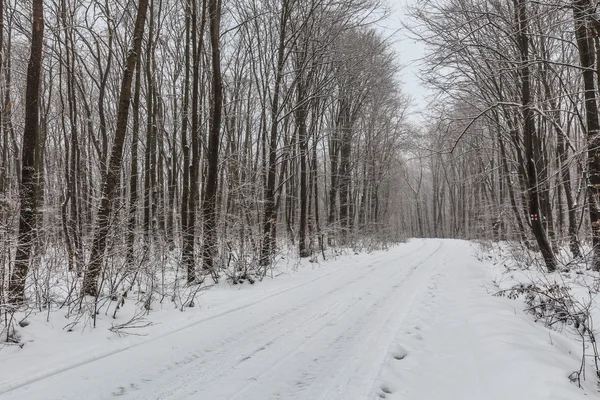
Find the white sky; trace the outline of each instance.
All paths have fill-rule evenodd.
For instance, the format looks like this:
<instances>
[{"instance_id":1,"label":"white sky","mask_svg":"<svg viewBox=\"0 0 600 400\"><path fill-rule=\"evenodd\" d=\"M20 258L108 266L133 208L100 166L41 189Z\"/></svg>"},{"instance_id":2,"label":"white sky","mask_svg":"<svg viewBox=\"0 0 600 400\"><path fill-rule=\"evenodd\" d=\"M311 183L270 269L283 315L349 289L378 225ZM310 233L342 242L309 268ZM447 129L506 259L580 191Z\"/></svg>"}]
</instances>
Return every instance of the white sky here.
<instances>
[{"instance_id":1,"label":"white sky","mask_svg":"<svg viewBox=\"0 0 600 400\"><path fill-rule=\"evenodd\" d=\"M381 26L389 36L396 32L393 36L395 47L399 60L404 66L401 76L404 86L405 91L413 100L414 106L409 120L416 122L419 120L417 113L426 109L427 103L426 99L428 92L426 88L421 84L418 77L419 63L419 59L423 57L424 53L424 46L421 44L407 37L407 34L402 27L402 21L407 21L408 17L405 13L406 5L418 2L418 0L388 0L394 11L387 21L382 21Z\"/></svg>"}]
</instances>

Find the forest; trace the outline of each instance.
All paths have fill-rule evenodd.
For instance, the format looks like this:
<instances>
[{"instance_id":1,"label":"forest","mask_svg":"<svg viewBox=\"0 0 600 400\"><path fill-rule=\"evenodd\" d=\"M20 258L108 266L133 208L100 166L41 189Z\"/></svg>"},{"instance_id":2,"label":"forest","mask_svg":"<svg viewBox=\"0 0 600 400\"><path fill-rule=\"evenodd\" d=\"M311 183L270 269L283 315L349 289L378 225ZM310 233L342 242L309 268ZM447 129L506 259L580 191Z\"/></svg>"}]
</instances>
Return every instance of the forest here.
<instances>
[{"instance_id":1,"label":"forest","mask_svg":"<svg viewBox=\"0 0 600 400\"><path fill-rule=\"evenodd\" d=\"M420 164L418 170L428 175L429 190L421 195L421 203L431 205L424 235L510 240L540 253L547 272L553 272L572 259L583 259L592 270L600 270L600 130L598 108L598 90L600 63L599 21L596 1L557 1L542 3L520 0L514 2L449 0L445 1L427 1L412 9L411 35L427 44L422 77L438 93L429 125L424 130L429 151L420 154L419 159L427 158L426 166Z\"/></svg>"},{"instance_id":2,"label":"forest","mask_svg":"<svg viewBox=\"0 0 600 400\"><path fill-rule=\"evenodd\" d=\"M154 280L159 264L167 263L186 284L200 284L206 279L253 280L263 278L282 246L291 247L303 258L342 246L372 247L404 238L408 221L402 217L402 142L406 136L405 114L408 103L396 75L400 66L388 40L373 25L387 13L382 4L370 0L326 1L244 1L196 0L89 1L73 0L21 2L2 1L0 32L2 76L0 200L1 304L22 304L51 275L68 284L68 293L61 300L69 304L82 296L121 296L137 281Z\"/></svg>"},{"instance_id":3,"label":"forest","mask_svg":"<svg viewBox=\"0 0 600 400\"><path fill-rule=\"evenodd\" d=\"M595 321L600 319L600 1L585 0L333 0L0 0L0 398L5 399L156 399L291 400L587 399L599 396L600 349Z\"/></svg>"},{"instance_id":4,"label":"forest","mask_svg":"<svg viewBox=\"0 0 600 400\"><path fill-rule=\"evenodd\" d=\"M518 242L540 255L549 273L569 259L584 260L593 270L600 270L600 116L597 105L600 82L600 22L596 3L589 0L537 2L526 0L427 0L410 5L401 33L425 46L425 56L420 60L421 78L432 94L419 119L409 118L415 111L400 79L403 57L395 49L396 37L379 28L389 15L391 5L379 0L8 0L0 2L0 305L4 320L22 308L45 310L65 307L76 313L89 303L96 315L101 304L124 301L135 286L147 307L181 289L227 281L232 284L262 280L282 257L327 258L344 251L371 251L414 237Z\"/></svg>"}]
</instances>

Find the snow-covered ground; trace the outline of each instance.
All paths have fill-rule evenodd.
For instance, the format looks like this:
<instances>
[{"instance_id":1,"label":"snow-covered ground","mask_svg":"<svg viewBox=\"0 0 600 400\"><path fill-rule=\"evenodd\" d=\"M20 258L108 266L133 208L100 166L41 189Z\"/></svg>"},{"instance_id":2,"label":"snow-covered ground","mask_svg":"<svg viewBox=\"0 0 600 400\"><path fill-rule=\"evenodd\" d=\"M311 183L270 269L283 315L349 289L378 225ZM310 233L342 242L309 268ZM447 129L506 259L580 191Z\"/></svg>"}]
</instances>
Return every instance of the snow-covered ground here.
<instances>
[{"instance_id":1,"label":"snow-covered ground","mask_svg":"<svg viewBox=\"0 0 600 400\"><path fill-rule=\"evenodd\" d=\"M414 240L385 252L345 256L313 268L304 266L297 272L252 286L218 287L203 293L198 306L183 313L172 309L150 313L152 318L162 323L143 329L147 336L120 337L103 329L66 333L58 320L43 325L38 318L22 330L25 347L10 346L0 351L0 399L105 399L116 397L131 399L303 399L360 399L457 400L560 399L571 400L597 398L593 375L581 389L568 381L568 375L579 368L580 343L547 329L521 312L523 302L490 296L497 290L492 281L498 276L492 265L477 260L472 243L452 240Z\"/></svg>"}]
</instances>

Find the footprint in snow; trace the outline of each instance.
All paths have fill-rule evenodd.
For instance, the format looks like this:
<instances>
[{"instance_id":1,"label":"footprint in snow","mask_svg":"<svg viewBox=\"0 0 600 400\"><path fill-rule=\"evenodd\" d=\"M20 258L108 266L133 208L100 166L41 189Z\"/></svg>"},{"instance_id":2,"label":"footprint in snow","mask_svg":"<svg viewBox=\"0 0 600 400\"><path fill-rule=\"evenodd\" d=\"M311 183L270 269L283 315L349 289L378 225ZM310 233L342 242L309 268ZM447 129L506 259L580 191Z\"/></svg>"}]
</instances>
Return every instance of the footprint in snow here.
<instances>
[{"instance_id":1,"label":"footprint in snow","mask_svg":"<svg viewBox=\"0 0 600 400\"><path fill-rule=\"evenodd\" d=\"M296 387L300 389L304 388L308 386L306 382L302 381L296 381L295 384Z\"/></svg>"},{"instance_id":2,"label":"footprint in snow","mask_svg":"<svg viewBox=\"0 0 600 400\"><path fill-rule=\"evenodd\" d=\"M119 387L117 391L113 392L112 393L113 396L118 397L125 395L126 391L126 388L122 386L120 387Z\"/></svg>"},{"instance_id":3,"label":"footprint in snow","mask_svg":"<svg viewBox=\"0 0 600 400\"><path fill-rule=\"evenodd\" d=\"M384 394L392 394L393 391L391 389L387 384L382 384L380 388Z\"/></svg>"},{"instance_id":4,"label":"footprint in snow","mask_svg":"<svg viewBox=\"0 0 600 400\"><path fill-rule=\"evenodd\" d=\"M393 356L395 360L403 360L408 354L407 350L400 346L397 346L392 352L392 356Z\"/></svg>"}]
</instances>

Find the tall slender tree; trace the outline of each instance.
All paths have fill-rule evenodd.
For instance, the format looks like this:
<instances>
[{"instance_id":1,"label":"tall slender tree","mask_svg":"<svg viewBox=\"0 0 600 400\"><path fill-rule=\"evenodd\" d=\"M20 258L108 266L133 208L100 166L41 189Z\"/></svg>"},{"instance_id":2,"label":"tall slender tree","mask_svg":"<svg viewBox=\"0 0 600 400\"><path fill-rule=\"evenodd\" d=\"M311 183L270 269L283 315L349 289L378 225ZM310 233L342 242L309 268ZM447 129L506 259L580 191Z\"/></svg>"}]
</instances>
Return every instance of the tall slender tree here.
<instances>
[{"instance_id":1,"label":"tall slender tree","mask_svg":"<svg viewBox=\"0 0 600 400\"><path fill-rule=\"evenodd\" d=\"M117 190L120 183L122 159L131 99L131 87L137 64L140 58L142 40L148 5L148 0L139 0L136 20L133 34L131 47L128 53L121 83L117 113L117 119L114 142L107 171L102 187L102 194L93 239L90 262L85 274L83 284L83 295L98 296L98 281L104 260L107 239L110 229L110 220L112 212L112 204L115 199Z\"/></svg>"},{"instance_id":2,"label":"tall slender tree","mask_svg":"<svg viewBox=\"0 0 600 400\"><path fill-rule=\"evenodd\" d=\"M15 263L9 284L9 299L11 303L20 303L24 300L25 283L28 271L29 261L34 238L35 222L37 212L36 195L36 176L38 172L36 162L38 149L40 104L40 89L42 77L42 53L44 37L44 7L43 0L32 0L32 30L30 54L27 72L27 80L25 114L25 123L23 137L21 164L20 201L19 230Z\"/></svg>"},{"instance_id":3,"label":"tall slender tree","mask_svg":"<svg viewBox=\"0 0 600 400\"><path fill-rule=\"evenodd\" d=\"M575 27L575 32L582 71L584 92L587 145L587 173L589 182L588 189L588 204L594 253L593 267L596 271L600 270L600 118L597 104L595 63L600 62L596 59L596 51L594 47L594 34L594 29L590 26L594 9L590 0L574 0L573 5L573 12Z\"/></svg>"},{"instance_id":4,"label":"tall slender tree","mask_svg":"<svg viewBox=\"0 0 600 400\"><path fill-rule=\"evenodd\" d=\"M217 253L217 201L218 167L223 98L223 88L221 70L220 32L221 14L221 0L208 0L208 8L210 24L210 36L212 60L212 92L213 100L211 106L211 114L207 154L207 174L205 182L205 189L202 208L203 212L203 269L210 271L216 279L214 260Z\"/></svg>"}]
</instances>

